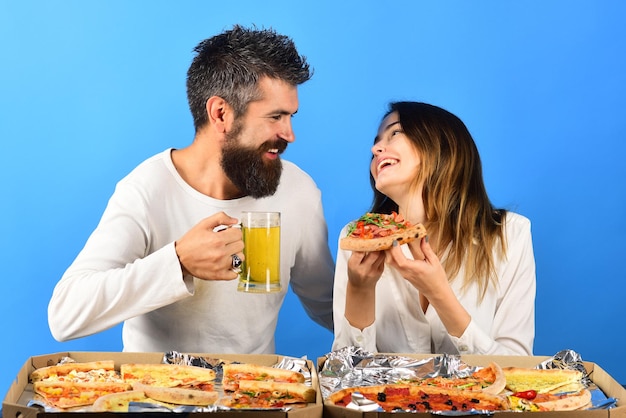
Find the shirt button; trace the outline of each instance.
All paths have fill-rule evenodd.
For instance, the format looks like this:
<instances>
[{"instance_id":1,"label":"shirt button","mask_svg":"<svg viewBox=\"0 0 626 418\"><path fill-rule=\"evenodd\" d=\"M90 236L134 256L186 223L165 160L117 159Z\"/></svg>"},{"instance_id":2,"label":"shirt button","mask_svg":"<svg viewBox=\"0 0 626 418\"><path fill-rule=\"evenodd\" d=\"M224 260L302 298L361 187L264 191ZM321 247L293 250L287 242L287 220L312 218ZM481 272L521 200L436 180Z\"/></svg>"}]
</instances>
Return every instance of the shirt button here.
<instances>
[{"instance_id":1,"label":"shirt button","mask_svg":"<svg viewBox=\"0 0 626 418\"><path fill-rule=\"evenodd\" d=\"M361 343L363 341L363 337L362 336L358 336L356 339L357 342Z\"/></svg>"},{"instance_id":2,"label":"shirt button","mask_svg":"<svg viewBox=\"0 0 626 418\"><path fill-rule=\"evenodd\" d=\"M469 349L470 348L466 345L462 345L458 347L461 352L467 352Z\"/></svg>"}]
</instances>

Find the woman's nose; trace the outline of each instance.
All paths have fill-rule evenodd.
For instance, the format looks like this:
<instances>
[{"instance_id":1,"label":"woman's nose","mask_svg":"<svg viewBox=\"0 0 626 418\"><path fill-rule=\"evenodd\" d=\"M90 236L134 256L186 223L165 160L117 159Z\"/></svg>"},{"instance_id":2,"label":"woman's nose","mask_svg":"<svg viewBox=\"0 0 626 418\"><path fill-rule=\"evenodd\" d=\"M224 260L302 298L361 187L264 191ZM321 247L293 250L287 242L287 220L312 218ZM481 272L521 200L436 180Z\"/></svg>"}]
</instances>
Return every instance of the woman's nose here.
<instances>
[{"instance_id":1,"label":"woman's nose","mask_svg":"<svg viewBox=\"0 0 626 418\"><path fill-rule=\"evenodd\" d=\"M373 155L375 155L379 154L383 152L384 148L380 143L376 143L372 146L371 150Z\"/></svg>"}]
</instances>

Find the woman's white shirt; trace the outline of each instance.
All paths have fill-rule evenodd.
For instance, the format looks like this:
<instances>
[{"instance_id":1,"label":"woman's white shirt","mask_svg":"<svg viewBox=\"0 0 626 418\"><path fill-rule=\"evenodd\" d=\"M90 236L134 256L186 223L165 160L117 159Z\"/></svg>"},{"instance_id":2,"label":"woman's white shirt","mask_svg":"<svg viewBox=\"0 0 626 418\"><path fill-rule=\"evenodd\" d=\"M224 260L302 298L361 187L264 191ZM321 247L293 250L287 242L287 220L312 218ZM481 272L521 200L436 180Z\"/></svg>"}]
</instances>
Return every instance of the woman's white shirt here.
<instances>
[{"instance_id":1,"label":"woman's white shirt","mask_svg":"<svg viewBox=\"0 0 626 418\"><path fill-rule=\"evenodd\" d=\"M457 338L448 334L435 309L430 305L424 314L419 302L419 292L393 268L386 266L376 288L375 323L362 330L351 326L345 317L345 302L347 281L347 261L352 252L339 249L337 254L333 302L335 333L333 350L348 346L357 346L371 352L474 354L487 355L532 355L534 336L536 276L530 220L516 213L507 212L505 230L507 245L506 258L496 256L497 286L490 286L481 302L478 287L475 283L462 290L464 270L460 270L451 283L454 293L473 319L461 337ZM402 248L408 259L413 257L405 244ZM347 224L342 231L340 237L346 236Z\"/></svg>"}]
</instances>

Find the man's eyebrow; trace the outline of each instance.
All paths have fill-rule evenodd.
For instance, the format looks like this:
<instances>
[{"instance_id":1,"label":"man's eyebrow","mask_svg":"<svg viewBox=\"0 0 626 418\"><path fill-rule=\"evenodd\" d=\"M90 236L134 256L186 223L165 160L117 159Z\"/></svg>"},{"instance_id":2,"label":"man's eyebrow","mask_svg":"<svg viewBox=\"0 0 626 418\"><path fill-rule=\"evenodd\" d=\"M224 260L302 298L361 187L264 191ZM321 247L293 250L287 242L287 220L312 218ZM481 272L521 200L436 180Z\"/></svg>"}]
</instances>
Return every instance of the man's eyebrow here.
<instances>
[{"instance_id":1,"label":"man's eyebrow","mask_svg":"<svg viewBox=\"0 0 626 418\"><path fill-rule=\"evenodd\" d=\"M283 109L279 109L272 111L268 112L269 115L274 115L278 114L283 115L294 115L299 111L297 110L294 112L293 113Z\"/></svg>"},{"instance_id":2,"label":"man's eyebrow","mask_svg":"<svg viewBox=\"0 0 626 418\"><path fill-rule=\"evenodd\" d=\"M384 128L383 133L386 132L394 126L394 125L399 124L400 124L400 121L396 121L390 123ZM377 135L375 138L374 143L377 143L380 139L381 138Z\"/></svg>"}]
</instances>

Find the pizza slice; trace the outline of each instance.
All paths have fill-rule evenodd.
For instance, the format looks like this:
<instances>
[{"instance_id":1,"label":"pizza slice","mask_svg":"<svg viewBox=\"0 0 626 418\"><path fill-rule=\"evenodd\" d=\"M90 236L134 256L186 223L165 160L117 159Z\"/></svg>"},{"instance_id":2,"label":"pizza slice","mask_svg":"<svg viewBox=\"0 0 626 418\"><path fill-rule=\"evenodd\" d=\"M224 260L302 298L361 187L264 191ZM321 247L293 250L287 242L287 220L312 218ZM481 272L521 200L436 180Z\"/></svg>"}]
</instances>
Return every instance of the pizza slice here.
<instances>
[{"instance_id":1,"label":"pizza slice","mask_svg":"<svg viewBox=\"0 0 626 418\"><path fill-rule=\"evenodd\" d=\"M369 252L386 250L391 248L395 240L400 244L404 244L426 236L426 230L422 224L418 224L414 225L395 212L391 214L367 213L349 224L347 235L340 239L340 249L354 251Z\"/></svg>"},{"instance_id":2,"label":"pizza slice","mask_svg":"<svg viewBox=\"0 0 626 418\"><path fill-rule=\"evenodd\" d=\"M507 397L494 395L480 391L468 391L460 389L450 389L426 386L399 384L386 384L384 385L353 387L340 390L332 394L327 398L326 402L334 405L347 407L352 401L352 395L357 392L363 397L378 404L384 412L431 412L452 411L459 412L482 411L505 411L510 409Z\"/></svg>"},{"instance_id":3,"label":"pizza slice","mask_svg":"<svg viewBox=\"0 0 626 418\"><path fill-rule=\"evenodd\" d=\"M588 406L591 401L591 393L582 382L584 375L582 371L570 369L543 369L512 367L505 367L503 371L506 381L506 389L512 392L509 396L513 410L530 411L568 411L582 409Z\"/></svg>"},{"instance_id":4,"label":"pizza slice","mask_svg":"<svg viewBox=\"0 0 626 418\"><path fill-rule=\"evenodd\" d=\"M469 391L480 391L494 395L501 393L505 389L506 379L502 369L497 363L492 362L486 367L480 368L467 377L455 377L441 376L404 380L398 383L405 383L422 386L427 386L448 389L459 389Z\"/></svg>"},{"instance_id":5,"label":"pizza slice","mask_svg":"<svg viewBox=\"0 0 626 418\"><path fill-rule=\"evenodd\" d=\"M131 386L127 383L109 382L82 382L60 381L38 381L33 383L33 390L49 404L58 408L65 409L81 406L91 405L100 397L108 394L122 392L130 390Z\"/></svg>"},{"instance_id":6,"label":"pizza slice","mask_svg":"<svg viewBox=\"0 0 626 418\"><path fill-rule=\"evenodd\" d=\"M239 382L238 389L230 396L224 397L221 401L221 405L231 408L240 409L258 409L281 408L287 405L314 403L316 396L316 391L308 385L301 383L289 383L270 381L263 381L243 380Z\"/></svg>"},{"instance_id":7,"label":"pizza slice","mask_svg":"<svg viewBox=\"0 0 626 418\"><path fill-rule=\"evenodd\" d=\"M119 373L115 369L115 365L113 360L104 360L106 361L84 362L71 362L35 369L30 375L30 382L47 381L94 382L121 382L123 381Z\"/></svg>"},{"instance_id":8,"label":"pizza slice","mask_svg":"<svg viewBox=\"0 0 626 418\"><path fill-rule=\"evenodd\" d=\"M202 367L185 365L171 364L150 364L129 363L120 365L121 377L127 382L132 384L137 383L151 386L175 388L213 391L216 374L214 370Z\"/></svg>"},{"instance_id":9,"label":"pizza slice","mask_svg":"<svg viewBox=\"0 0 626 418\"><path fill-rule=\"evenodd\" d=\"M168 387L147 385L137 382L133 383L133 390L143 392L147 398L170 404L183 405L206 406L214 404L219 399L219 392L212 390L202 390L190 388L178 387Z\"/></svg>"},{"instance_id":10,"label":"pizza slice","mask_svg":"<svg viewBox=\"0 0 626 418\"><path fill-rule=\"evenodd\" d=\"M296 371L267 366L243 363L231 363L222 365L223 376L222 381L223 389L227 391L234 391L238 389L240 382L245 381L269 381L287 383L304 383L305 379L303 374Z\"/></svg>"},{"instance_id":11,"label":"pizza slice","mask_svg":"<svg viewBox=\"0 0 626 418\"><path fill-rule=\"evenodd\" d=\"M545 394L538 394L537 398L532 401L539 406L541 411L570 411L582 409L589 407L591 405L592 397L591 393L588 389L584 389L577 392L569 392Z\"/></svg>"},{"instance_id":12,"label":"pizza slice","mask_svg":"<svg viewBox=\"0 0 626 418\"><path fill-rule=\"evenodd\" d=\"M592 397L591 392L587 389L583 389L575 392L545 393L538 393L532 390L514 393L508 396L511 405L511 409L515 411L573 411L587 408L591 405Z\"/></svg>"},{"instance_id":13,"label":"pizza slice","mask_svg":"<svg viewBox=\"0 0 626 418\"><path fill-rule=\"evenodd\" d=\"M581 371L570 369L540 369L513 367L507 367L502 370L506 380L506 388L513 392L521 392L533 390L539 393L547 393L557 391L562 391L567 387L567 391L578 391L584 388L582 382L583 374Z\"/></svg>"},{"instance_id":14,"label":"pizza slice","mask_svg":"<svg viewBox=\"0 0 626 418\"><path fill-rule=\"evenodd\" d=\"M95 400L90 410L93 412L128 412L130 402L151 402L151 401L142 390L130 390L128 391L120 392L104 395Z\"/></svg>"}]
</instances>

